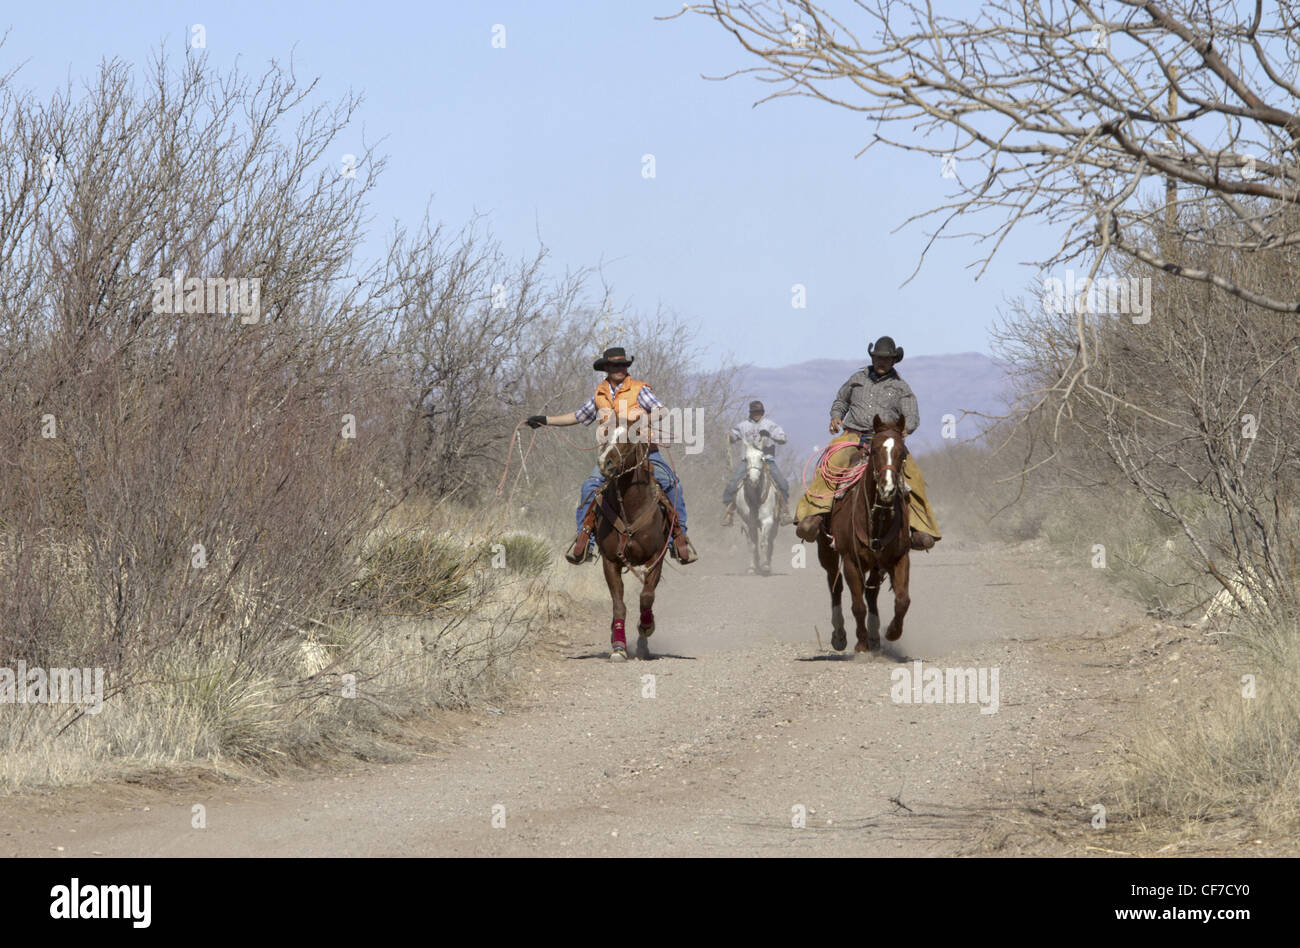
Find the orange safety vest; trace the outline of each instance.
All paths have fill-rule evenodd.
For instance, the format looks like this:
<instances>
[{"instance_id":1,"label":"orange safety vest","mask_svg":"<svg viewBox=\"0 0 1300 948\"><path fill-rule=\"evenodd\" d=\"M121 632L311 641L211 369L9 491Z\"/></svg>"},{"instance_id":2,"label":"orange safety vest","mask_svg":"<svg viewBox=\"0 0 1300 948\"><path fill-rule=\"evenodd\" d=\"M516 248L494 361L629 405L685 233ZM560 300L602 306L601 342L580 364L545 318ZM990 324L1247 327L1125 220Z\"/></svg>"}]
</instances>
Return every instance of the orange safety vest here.
<instances>
[{"instance_id":1,"label":"orange safety vest","mask_svg":"<svg viewBox=\"0 0 1300 948\"><path fill-rule=\"evenodd\" d=\"M604 427L610 420L619 421L625 419L629 422L634 422L645 414L638 402L640 392L647 384L643 381L634 379L628 376L615 392L608 379L602 380L597 387L594 397L599 423Z\"/></svg>"}]
</instances>

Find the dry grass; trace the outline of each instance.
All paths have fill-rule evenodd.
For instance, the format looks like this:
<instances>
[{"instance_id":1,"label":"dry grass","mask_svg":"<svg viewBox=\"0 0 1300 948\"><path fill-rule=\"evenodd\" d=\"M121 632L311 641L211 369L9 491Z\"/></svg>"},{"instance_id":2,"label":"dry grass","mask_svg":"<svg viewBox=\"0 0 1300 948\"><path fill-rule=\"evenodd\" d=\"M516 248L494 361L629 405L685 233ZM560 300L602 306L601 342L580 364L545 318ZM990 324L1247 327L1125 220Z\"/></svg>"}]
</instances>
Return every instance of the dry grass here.
<instances>
[{"instance_id":1,"label":"dry grass","mask_svg":"<svg viewBox=\"0 0 1300 948\"><path fill-rule=\"evenodd\" d=\"M1260 619L1238 623L1234 641L1228 645L1218 687L1209 686L1196 708L1174 708L1159 725L1152 716L1138 720L1125 749L1123 763L1107 777L1107 790L1120 802L1116 812L1141 836L1177 842L1216 836L1294 838L1300 829L1300 649L1296 644L1296 625ZM1253 676L1253 695L1242 677Z\"/></svg>"},{"instance_id":2,"label":"dry grass","mask_svg":"<svg viewBox=\"0 0 1300 948\"><path fill-rule=\"evenodd\" d=\"M1118 848L1145 851L1234 846L1243 838L1287 839L1300 832L1300 625L1296 621L1248 615L1217 631L1213 669L1184 668L1183 673L1204 677L1204 693L1193 706L1174 706L1160 701L1141 707L1126 722L1116 765L1096 773L1090 799L1112 800L1110 830L1123 842ZM961 497L961 504L939 508L944 525L960 535L1013 543L1037 537L1082 565L1092 563L1094 543L1106 547L1105 575L1117 593L1152 607L1165 607L1189 620L1197 619L1214 585L1198 574L1175 523L1158 516L1133 491L1112 487L1081 489L1061 480L1032 480L1023 494L1016 479L998 482L1008 469L975 447L959 446L920 459L936 499ZM1243 698L1241 675L1255 677L1256 697ZM1194 498L1181 499L1189 509Z\"/></svg>"},{"instance_id":3,"label":"dry grass","mask_svg":"<svg viewBox=\"0 0 1300 948\"><path fill-rule=\"evenodd\" d=\"M492 534L472 531L468 525L481 519L472 513L403 507L386 519L358 556L358 577L343 599L347 609L331 621L309 620L249 655L237 630L201 646L192 639L173 640L128 673L110 668L106 689L110 696L97 716L56 705L7 705L0 709L0 791L9 792L65 786L142 774L176 773L197 766L224 773L279 772L338 756L400 757L410 721L443 708L461 708L499 699L509 687L515 654L531 645L548 624L555 596L547 587L552 568L549 544L521 530L505 534L494 566Z\"/></svg>"}]
</instances>

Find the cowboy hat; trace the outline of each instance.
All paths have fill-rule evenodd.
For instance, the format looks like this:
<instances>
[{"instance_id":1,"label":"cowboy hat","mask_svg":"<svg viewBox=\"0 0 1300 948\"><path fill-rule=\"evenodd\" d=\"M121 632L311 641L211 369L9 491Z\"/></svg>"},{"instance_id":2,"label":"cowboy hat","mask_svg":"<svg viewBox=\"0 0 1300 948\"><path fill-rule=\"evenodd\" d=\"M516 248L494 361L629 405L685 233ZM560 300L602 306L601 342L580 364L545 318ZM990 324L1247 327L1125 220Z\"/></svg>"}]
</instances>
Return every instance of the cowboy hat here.
<instances>
[{"instance_id":1,"label":"cowboy hat","mask_svg":"<svg viewBox=\"0 0 1300 948\"><path fill-rule=\"evenodd\" d=\"M873 344L869 343L868 352L872 357L879 356L887 358L892 358L895 362L902 361L904 357L904 349L897 346L891 336L882 336Z\"/></svg>"},{"instance_id":2,"label":"cowboy hat","mask_svg":"<svg viewBox=\"0 0 1300 948\"><path fill-rule=\"evenodd\" d=\"M606 348L602 357L593 364L594 371L605 371L612 366L629 366L634 362L634 357L628 357L622 347Z\"/></svg>"}]
</instances>

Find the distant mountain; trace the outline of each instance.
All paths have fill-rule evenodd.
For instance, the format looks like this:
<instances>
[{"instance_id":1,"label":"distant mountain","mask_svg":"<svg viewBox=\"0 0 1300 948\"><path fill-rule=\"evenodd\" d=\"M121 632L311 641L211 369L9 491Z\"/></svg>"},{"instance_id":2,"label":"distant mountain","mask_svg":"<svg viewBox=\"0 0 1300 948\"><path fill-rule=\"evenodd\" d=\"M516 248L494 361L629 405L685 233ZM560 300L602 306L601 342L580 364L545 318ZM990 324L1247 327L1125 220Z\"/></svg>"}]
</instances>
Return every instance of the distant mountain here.
<instances>
[{"instance_id":1,"label":"distant mountain","mask_svg":"<svg viewBox=\"0 0 1300 948\"><path fill-rule=\"evenodd\" d=\"M971 416L962 417L962 411L979 411L995 415L1006 410L1008 385L1002 365L980 352L948 355L907 357L896 369L912 388L918 397L921 424L919 431L908 436L909 445L916 454L942 446L943 415L950 414L957 418L956 433L958 440L973 437L983 428L984 420ZM840 386L866 363L858 361L821 359L777 368L744 366L739 374L745 402L755 397L763 401L768 413L786 429L790 447L801 459L828 441L829 409Z\"/></svg>"}]
</instances>

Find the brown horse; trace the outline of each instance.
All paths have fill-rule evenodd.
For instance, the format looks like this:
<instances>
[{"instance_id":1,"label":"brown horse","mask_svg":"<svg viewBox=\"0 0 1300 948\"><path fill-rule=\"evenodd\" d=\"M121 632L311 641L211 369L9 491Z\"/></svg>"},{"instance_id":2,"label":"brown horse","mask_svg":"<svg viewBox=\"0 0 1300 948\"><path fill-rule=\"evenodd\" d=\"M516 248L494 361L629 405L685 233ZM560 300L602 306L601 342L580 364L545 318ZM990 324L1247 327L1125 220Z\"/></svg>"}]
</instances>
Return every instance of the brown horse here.
<instances>
[{"instance_id":1,"label":"brown horse","mask_svg":"<svg viewBox=\"0 0 1300 948\"><path fill-rule=\"evenodd\" d=\"M909 607L910 529L906 490L901 473L907 449L904 443L904 418L900 415L896 421L886 422L876 415L868 449L869 470L833 501L826 529L818 537L818 558L827 573L832 609L832 647L841 651L847 644L841 600L845 580L850 590L857 637L856 652L880 650L877 598L882 576L888 573L894 594L894 616L886 632L886 639L894 641L902 635L904 618ZM860 448L852 456L851 465L861 462Z\"/></svg>"},{"instance_id":2,"label":"brown horse","mask_svg":"<svg viewBox=\"0 0 1300 948\"><path fill-rule=\"evenodd\" d=\"M603 561L604 574L613 604L610 661L622 662L627 659L625 630L626 606L624 600L623 570L645 567L639 606L637 658L649 658L648 638L654 631L653 603L671 533L673 517L672 508L654 478L649 458L650 448L647 443L629 443L621 437L619 428L599 453L597 467L607 479L594 502L597 508L595 539Z\"/></svg>"}]
</instances>

